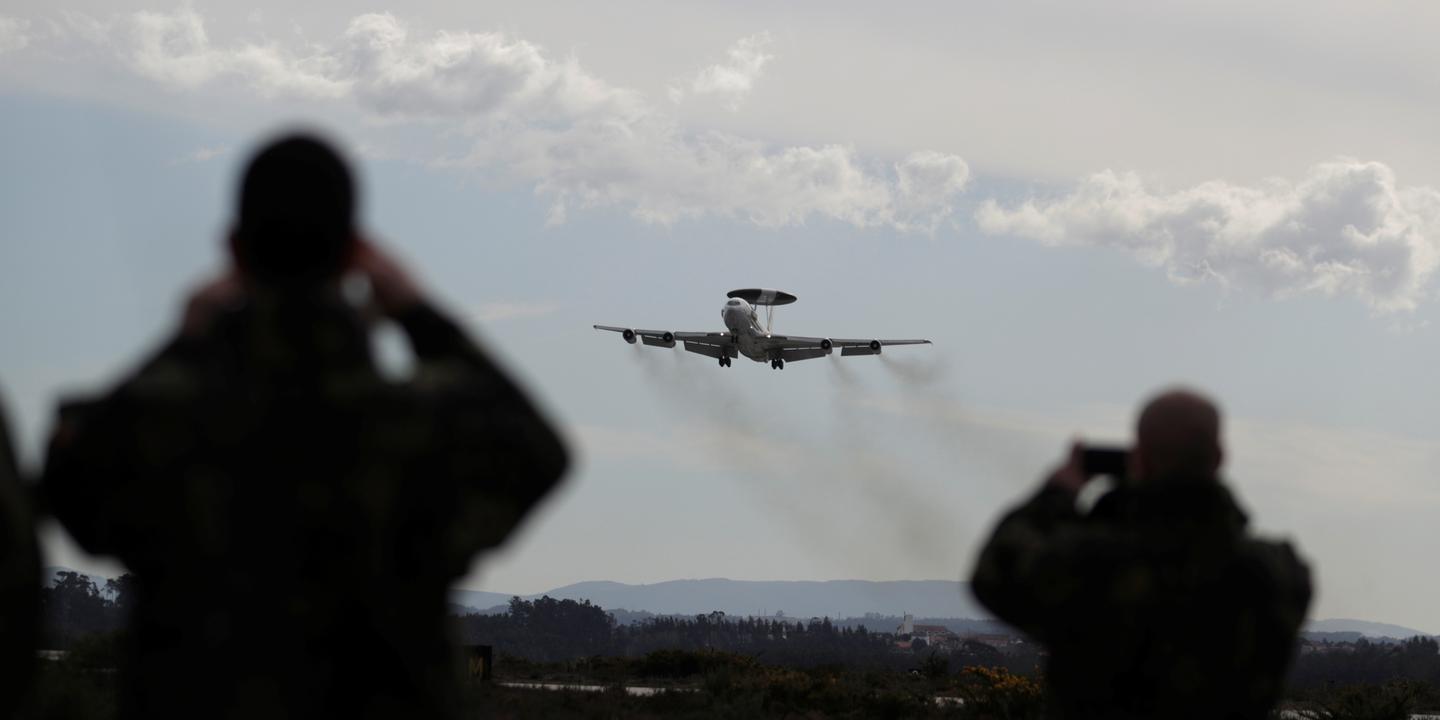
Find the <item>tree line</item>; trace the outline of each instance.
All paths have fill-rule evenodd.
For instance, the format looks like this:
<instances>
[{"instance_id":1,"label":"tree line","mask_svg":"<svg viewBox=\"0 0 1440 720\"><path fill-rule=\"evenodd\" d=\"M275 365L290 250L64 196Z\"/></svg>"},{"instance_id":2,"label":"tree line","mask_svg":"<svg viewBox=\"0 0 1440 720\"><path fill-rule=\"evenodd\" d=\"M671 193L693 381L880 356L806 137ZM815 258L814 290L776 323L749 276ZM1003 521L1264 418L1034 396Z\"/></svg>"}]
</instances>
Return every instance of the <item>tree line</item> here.
<instances>
[{"instance_id":1,"label":"tree line","mask_svg":"<svg viewBox=\"0 0 1440 720\"><path fill-rule=\"evenodd\" d=\"M589 602L549 598L511 599L507 612L493 615L471 614L453 617L461 643L492 645L498 653L537 662L561 662L598 656L641 657L662 650L712 650L756 657L766 664L793 667L841 666L857 668L915 669L936 656L945 659L950 667L999 667L1024 675L1034 675L1042 663L1042 648L1024 643L1005 653L979 642L964 642L950 649L897 650L893 633L872 631L863 624L838 623L824 617L802 621L782 618L730 617L719 613L693 616L654 616L629 625L617 623L611 612ZM1435 638L1417 637L1397 643L1372 643L1366 640L1297 653L1290 675L1290 686L1301 691L1408 681L1440 690L1440 643ZM84 638L123 631L136 593L136 578L128 573L99 585L83 574L63 570L41 593L43 648L68 650Z\"/></svg>"},{"instance_id":2,"label":"tree line","mask_svg":"<svg viewBox=\"0 0 1440 720\"><path fill-rule=\"evenodd\" d=\"M752 656L767 664L793 667L842 666L856 668L916 669L941 657L954 672L964 667L1000 667L1017 674L1034 676L1043 663L1043 647L1024 642L1004 653L980 642L962 641L957 647L911 651L896 649L894 633L873 631L862 625L842 624L823 618L802 621L767 617L730 617L719 613L691 616L654 616L629 625L617 623L611 613L586 601L562 600L546 597L530 600L512 598L507 613L489 615L473 614L455 617L463 643L492 645L498 653L537 662L561 662L601 656L638 658L662 650L711 650ZM1297 652L1290 676L1290 686L1301 691L1408 681L1440 690L1440 643L1435 638L1417 637L1398 643L1373 643L1363 640L1324 652Z\"/></svg>"},{"instance_id":3,"label":"tree line","mask_svg":"<svg viewBox=\"0 0 1440 720\"><path fill-rule=\"evenodd\" d=\"M898 649L892 633L874 632L864 626L840 625L825 617L802 621L778 618L732 617L719 613L690 616L655 616L627 626L617 623L611 614L587 601L559 600L547 596L532 600L512 598L507 612L499 614L470 614L456 617L463 643L492 645L498 653L537 662L560 662L598 656L638 657L662 650L710 650L754 656L767 664L796 667L831 665L861 668L912 669L937 651L955 666L1001 666L1017 672L1034 673L1039 655L1035 646L1020 646L1018 652L1004 654L989 645L969 641L943 651L930 648L919 651Z\"/></svg>"},{"instance_id":4,"label":"tree line","mask_svg":"<svg viewBox=\"0 0 1440 720\"><path fill-rule=\"evenodd\" d=\"M135 577L127 573L118 578L106 580L103 586L99 586L88 576L73 571L60 571L51 584L41 589L42 648L68 650L79 640L98 634L111 633L124 629L128 621L130 607L134 601L137 586Z\"/></svg>"},{"instance_id":5,"label":"tree line","mask_svg":"<svg viewBox=\"0 0 1440 720\"><path fill-rule=\"evenodd\" d=\"M1436 638L1416 636L1398 643L1372 643L1364 639L1339 647L1320 645L1311 647L1319 650L1303 652L1297 657L1290 676L1291 687L1308 689L1355 685L1367 685L1398 681L1420 682L1440 690L1440 644Z\"/></svg>"}]
</instances>

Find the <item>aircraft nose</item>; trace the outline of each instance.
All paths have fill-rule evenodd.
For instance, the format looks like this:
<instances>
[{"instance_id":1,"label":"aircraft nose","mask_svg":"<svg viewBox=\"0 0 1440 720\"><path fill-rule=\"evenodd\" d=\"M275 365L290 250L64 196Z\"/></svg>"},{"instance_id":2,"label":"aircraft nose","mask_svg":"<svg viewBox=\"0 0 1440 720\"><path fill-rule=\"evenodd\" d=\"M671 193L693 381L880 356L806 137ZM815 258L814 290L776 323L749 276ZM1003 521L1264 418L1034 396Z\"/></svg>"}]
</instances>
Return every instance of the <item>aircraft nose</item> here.
<instances>
[{"instance_id":1,"label":"aircraft nose","mask_svg":"<svg viewBox=\"0 0 1440 720\"><path fill-rule=\"evenodd\" d=\"M736 327L741 323L736 319L745 313L742 308L734 299L722 307L720 312L722 319L727 327Z\"/></svg>"}]
</instances>

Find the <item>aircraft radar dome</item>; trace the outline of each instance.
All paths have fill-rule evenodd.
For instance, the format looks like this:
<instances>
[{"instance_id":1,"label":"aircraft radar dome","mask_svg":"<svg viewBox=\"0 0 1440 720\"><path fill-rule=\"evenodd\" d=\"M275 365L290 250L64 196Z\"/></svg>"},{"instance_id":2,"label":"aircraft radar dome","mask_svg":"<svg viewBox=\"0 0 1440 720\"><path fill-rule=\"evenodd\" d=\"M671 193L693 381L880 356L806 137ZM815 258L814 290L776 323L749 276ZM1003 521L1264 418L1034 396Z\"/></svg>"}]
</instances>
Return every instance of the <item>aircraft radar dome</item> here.
<instances>
[{"instance_id":1,"label":"aircraft radar dome","mask_svg":"<svg viewBox=\"0 0 1440 720\"><path fill-rule=\"evenodd\" d=\"M791 304L799 300L795 295L774 289L760 288L746 288L729 291L726 297L743 299L755 306L775 306Z\"/></svg>"}]
</instances>

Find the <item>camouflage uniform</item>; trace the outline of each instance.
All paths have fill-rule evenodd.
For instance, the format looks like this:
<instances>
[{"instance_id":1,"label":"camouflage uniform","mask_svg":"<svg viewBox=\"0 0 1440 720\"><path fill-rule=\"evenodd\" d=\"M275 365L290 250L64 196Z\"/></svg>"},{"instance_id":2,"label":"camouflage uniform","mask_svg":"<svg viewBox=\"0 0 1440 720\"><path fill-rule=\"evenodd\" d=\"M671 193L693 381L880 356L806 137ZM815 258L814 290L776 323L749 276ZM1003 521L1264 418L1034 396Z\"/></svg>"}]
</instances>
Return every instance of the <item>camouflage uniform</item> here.
<instances>
[{"instance_id":1,"label":"camouflage uniform","mask_svg":"<svg viewBox=\"0 0 1440 720\"><path fill-rule=\"evenodd\" d=\"M1005 517L980 555L971 586L985 607L1048 647L1047 681L1051 718L1264 718L1281 696L1285 674L1311 595L1309 572L1288 544L1259 541L1245 534L1246 517L1223 484L1218 482L1150 484L1119 489L1105 495L1087 516L1078 514L1072 494L1049 486Z\"/></svg>"},{"instance_id":2,"label":"camouflage uniform","mask_svg":"<svg viewBox=\"0 0 1440 720\"><path fill-rule=\"evenodd\" d=\"M281 717L441 717L455 713L458 670L447 638L446 593L480 550L499 544L561 477L568 460L559 438L520 392L457 327L429 306L416 306L399 318L417 357L416 376L404 384L380 378L369 356L367 334L356 314L338 300L258 295L198 337L180 336L102 401L64 406L44 480L55 513L83 548L119 557L139 578L130 696L121 703L131 716Z\"/></svg>"},{"instance_id":3,"label":"camouflage uniform","mask_svg":"<svg viewBox=\"0 0 1440 720\"><path fill-rule=\"evenodd\" d=\"M0 718L11 717L25 697L34 666L39 614L39 563L29 498L21 479L17 461L2 411L0 411Z\"/></svg>"}]
</instances>

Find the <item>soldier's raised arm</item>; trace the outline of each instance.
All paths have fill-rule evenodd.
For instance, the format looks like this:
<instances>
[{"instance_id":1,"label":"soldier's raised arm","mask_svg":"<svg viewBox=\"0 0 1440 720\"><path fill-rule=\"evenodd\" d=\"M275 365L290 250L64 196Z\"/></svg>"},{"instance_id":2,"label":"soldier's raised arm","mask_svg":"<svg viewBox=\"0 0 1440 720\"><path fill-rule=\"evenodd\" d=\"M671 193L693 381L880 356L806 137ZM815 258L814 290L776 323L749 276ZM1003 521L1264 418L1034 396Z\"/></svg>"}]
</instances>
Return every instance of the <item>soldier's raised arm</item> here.
<instances>
[{"instance_id":1,"label":"soldier's raised arm","mask_svg":"<svg viewBox=\"0 0 1440 720\"><path fill-rule=\"evenodd\" d=\"M1085 567L1093 555L1094 538L1083 527L1076 506L1076 495L1087 479L1083 473L1080 445L1074 446L1068 459L1048 477L1040 490L1001 519L980 554L971 580L971 589L979 601L1001 619L1043 642L1072 619L1077 603L1084 600L1096 578L1090 577Z\"/></svg>"},{"instance_id":2,"label":"soldier's raised arm","mask_svg":"<svg viewBox=\"0 0 1440 720\"><path fill-rule=\"evenodd\" d=\"M372 296L381 310L398 322L407 335L418 362L416 384L445 394L447 426L441 432L450 440L436 451L450 453L448 468L469 491L463 499L468 551L499 544L543 496L556 486L568 466L568 454L558 434L526 395L463 330L425 297L408 273L371 242L358 242L353 265L370 280Z\"/></svg>"}]
</instances>

